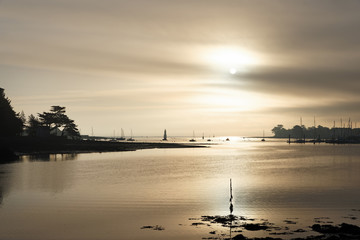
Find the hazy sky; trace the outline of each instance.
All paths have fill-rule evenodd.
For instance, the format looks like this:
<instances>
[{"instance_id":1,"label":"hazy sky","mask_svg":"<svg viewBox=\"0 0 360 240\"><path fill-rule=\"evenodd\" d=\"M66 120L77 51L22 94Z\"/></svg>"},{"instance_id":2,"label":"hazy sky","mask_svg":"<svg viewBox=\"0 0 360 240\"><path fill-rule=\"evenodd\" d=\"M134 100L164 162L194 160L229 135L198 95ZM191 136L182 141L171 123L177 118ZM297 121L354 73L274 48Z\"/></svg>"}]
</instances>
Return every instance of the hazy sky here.
<instances>
[{"instance_id":1,"label":"hazy sky","mask_svg":"<svg viewBox=\"0 0 360 240\"><path fill-rule=\"evenodd\" d=\"M318 124L332 126L334 119L339 124L341 117L347 121L349 117L360 126L360 1L282 0L202 0L196 1L140 0L0 0L0 84L17 112L24 110L26 115L48 111L52 105L66 106L69 117L75 120L83 134L91 134L92 126L96 135L111 135L123 128L128 136L131 128L135 135L161 135L164 128L168 129L168 135L192 135L193 129L197 134L214 135L262 135L263 128L269 136L270 129L280 123L288 127L298 124L301 116L305 125L311 126L315 115Z\"/></svg>"}]
</instances>

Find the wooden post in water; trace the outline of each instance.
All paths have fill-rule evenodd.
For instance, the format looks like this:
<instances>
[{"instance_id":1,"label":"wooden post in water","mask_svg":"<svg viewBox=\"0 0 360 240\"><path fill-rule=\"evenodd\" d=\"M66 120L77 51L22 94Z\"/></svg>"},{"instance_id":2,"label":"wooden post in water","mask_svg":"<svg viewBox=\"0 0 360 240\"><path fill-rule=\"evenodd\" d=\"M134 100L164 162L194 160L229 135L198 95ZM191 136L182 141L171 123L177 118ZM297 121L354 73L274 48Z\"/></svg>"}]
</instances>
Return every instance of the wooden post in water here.
<instances>
[{"instance_id":1,"label":"wooden post in water","mask_svg":"<svg viewBox=\"0 0 360 240\"><path fill-rule=\"evenodd\" d=\"M230 201L229 199L230 205L229 207L230 211L230 216L229 214L230 222L230 239L232 239L231 234L232 222L233 218L232 214L233 210L233 206L232 199L233 201L232 188L232 180L230 177Z\"/></svg>"},{"instance_id":2,"label":"wooden post in water","mask_svg":"<svg viewBox=\"0 0 360 240\"><path fill-rule=\"evenodd\" d=\"M230 215L232 215L233 210L233 206L232 199L233 201L232 188L232 181L230 178L230 198L229 203L230 201L230 208L229 206L230 211Z\"/></svg>"}]
</instances>

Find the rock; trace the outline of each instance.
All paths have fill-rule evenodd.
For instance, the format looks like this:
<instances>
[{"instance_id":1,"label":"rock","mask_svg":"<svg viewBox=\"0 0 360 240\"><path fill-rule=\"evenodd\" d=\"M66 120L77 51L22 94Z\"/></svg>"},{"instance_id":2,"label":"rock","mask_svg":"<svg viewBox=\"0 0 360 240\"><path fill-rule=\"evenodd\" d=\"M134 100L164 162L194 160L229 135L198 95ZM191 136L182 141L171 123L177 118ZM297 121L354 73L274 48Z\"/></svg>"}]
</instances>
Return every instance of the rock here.
<instances>
[{"instance_id":1,"label":"rock","mask_svg":"<svg viewBox=\"0 0 360 240\"><path fill-rule=\"evenodd\" d=\"M358 227L358 226L345 223L342 223L340 226L340 231L341 233L352 234L356 234L360 235L360 227Z\"/></svg>"},{"instance_id":2,"label":"rock","mask_svg":"<svg viewBox=\"0 0 360 240\"><path fill-rule=\"evenodd\" d=\"M191 224L192 226L205 225L204 223L200 222L196 222Z\"/></svg>"},{"instance_id":3,"label":"rock","mask_svg":"<svg viewBox=\"0 0 360 240\"><path fill-rule=\"evenodd\" d=\"M251 224L247 224L241 225L247 230L252 231L265 230L269 228L268 226L257 224L253 224L249 223Z\"/></svg>"},{"instance_id":4,"label":"rock","mask_svg":"<svg viewBox=\"0 0 360 240\"><path fill-rule=\"evenodd\" d=\"M247 240L247 238L241 234L237 235L231 239L235 240Z\"/></svg>"},{"instance_id":5,"label":"rock","mask_svg":"<svg viewBox=\"0 0 360 240\"><path fill-rule=\"evenodd\" d=\"M325 225L315 224L311 226L312 230L320 233L339 233L339 228L335 226L329 225Z\"/></svg>"}]
</instances>

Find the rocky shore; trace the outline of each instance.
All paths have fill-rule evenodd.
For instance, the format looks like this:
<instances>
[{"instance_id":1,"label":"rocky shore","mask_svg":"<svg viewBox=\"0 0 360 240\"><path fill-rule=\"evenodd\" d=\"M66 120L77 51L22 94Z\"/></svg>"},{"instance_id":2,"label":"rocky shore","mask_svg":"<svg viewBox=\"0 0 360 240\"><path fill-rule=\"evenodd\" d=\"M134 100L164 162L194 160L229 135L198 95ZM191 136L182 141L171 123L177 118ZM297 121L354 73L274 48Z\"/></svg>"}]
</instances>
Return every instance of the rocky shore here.
<instances>
[{"instance_id":1,"label":"rocky shore","mask_svg":"<svg viewBox=\"0 0 360 240\"><path fill-rule=\"evenodd\" d=\"M243 216L228 215L226 216L203 216L200 218L191 218L188 220L192 221L191 226L198 227L209 227L211 230L208 237L204 237L201 239L238 240L281 240L285 239L296 240L360 240L360 227L356 225L347 223L335 224L330 224L323 222L323 218L315 218L314 221L318 223L302 228L295 227L298 222L298 218L290 219L286 219L283 221L284 225L280 226L274 224L266 219L256 219L243 217ZM250 232L263 232L259 235L267 235L269 236L257 237L249 237L245 236ZM228 232L224 233L224 231L213 229L217 225L227 229ZM289 236L300 234L304 236L292 237ZM287 236L286 239L282 237ZM358 209L353 211L359 211Z\"/></svg>"}]
</instances>

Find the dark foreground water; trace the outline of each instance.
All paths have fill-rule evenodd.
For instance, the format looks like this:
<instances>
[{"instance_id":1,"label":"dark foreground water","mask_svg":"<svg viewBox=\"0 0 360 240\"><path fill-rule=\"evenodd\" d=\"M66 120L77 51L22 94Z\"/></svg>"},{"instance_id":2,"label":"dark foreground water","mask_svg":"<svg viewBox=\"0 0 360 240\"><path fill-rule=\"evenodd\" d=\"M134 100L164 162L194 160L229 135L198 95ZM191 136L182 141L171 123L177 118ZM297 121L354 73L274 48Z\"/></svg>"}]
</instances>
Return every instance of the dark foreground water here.
<instances>
[{"instance_id":1,"label":"dark foreground water","mask_svg":"<svg viewBox=\"0 0 360 240\"><path fill-rule=\"evenodd\" d=\"M22 162L0 165L0 239L47 239L199 239L211 237L223 238L230 234L228 229L216 224L194 226L202 215L229 215L229 179L232 178L234 197L234 215L257 219L253 222L268 221L282 227L281 232L287 232L291 234L276 236L287 239L299 236L316 235L307 227L317 222L327 222L334 224L345 222L360 225L360 145L335 145L321 144L289 145L283 142L240 142L230 141L209 148L183 149L158 149L130 152L81 154L75 155L56 155L37 157L23 157ZM244 232L245 236L269 236L267 231ZM160 231L141 227L157 225L165 230ZM304 229L304 233L293 233L297 229Z\"/></svg>"}]
</instances>

